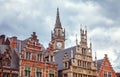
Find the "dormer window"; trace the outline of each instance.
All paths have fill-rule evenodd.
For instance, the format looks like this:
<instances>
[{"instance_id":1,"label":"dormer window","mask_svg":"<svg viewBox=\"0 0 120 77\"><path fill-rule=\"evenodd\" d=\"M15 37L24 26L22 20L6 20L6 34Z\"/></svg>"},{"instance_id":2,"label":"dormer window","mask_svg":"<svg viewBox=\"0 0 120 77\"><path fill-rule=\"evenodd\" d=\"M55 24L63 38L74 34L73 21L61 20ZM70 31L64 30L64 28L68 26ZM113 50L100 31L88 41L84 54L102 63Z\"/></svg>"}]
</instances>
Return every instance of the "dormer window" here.
<instances>
[{"instance_id":1,"label":"dormer window","mask_svg":"<svg viewBox=\"0 0 120 77\"><path fill-rule=\"evenodd\" d=\"M5 58L5 66L8 66L9 64L9 58Z\"/></svg>"},{"instance_id":2,"label":"dormer window","mask_svg":"<svg viewBox=\"0 0 120 77\"><path fill-rule=\"evenodd\" d=\"M67 68L68 67L68 63L66 62L65 61L64 67Z\"/></svg>"},{"instance_id":3,"label":"dormer window","mask_svg":"<svg viewBox=\"0 0 120 77\"><path fill-rule=\"evenodd\" d=\"M66 52L63 59L64 65L65 66L63 67L68 68L68 64L69 66L68 62L69 58L68 60L68 54Z\"/></svg>"}]
</instances>

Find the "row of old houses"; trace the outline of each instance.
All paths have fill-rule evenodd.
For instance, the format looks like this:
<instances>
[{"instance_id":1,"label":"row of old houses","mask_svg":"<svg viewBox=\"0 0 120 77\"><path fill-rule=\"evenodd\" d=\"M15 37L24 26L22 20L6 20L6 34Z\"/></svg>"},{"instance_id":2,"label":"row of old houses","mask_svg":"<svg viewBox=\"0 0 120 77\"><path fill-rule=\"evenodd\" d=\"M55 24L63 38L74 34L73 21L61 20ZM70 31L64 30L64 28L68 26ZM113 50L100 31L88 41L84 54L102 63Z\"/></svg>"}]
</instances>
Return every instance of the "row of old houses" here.
<instances>
[{"instance_id":1,"label":"row of old houses","mask_svg":"<svg viewBox=\"0 0 120 77\"><path fill-rule=\"evenodd\" d=\"M43 45L44 44L41 44L35 32L32 33L31 36L24 40L20 40L15 36L7 38L5 35L1 35L0 38L0 77L116 77L116 74L110 62L106 53L105 56L103 59L99 60L98 61L95 55L95 61L93 61L92 50L92 44L91 42L88 46L87 37L87 30L81 28L80 31L80 44L76 38L76 45L68 48L65 48L65 29L63 29L60 19L59 13L59 9L57 7L57 12L55 26L52 32L51 33L51 40L46 49ZM118 73L117 73L118 76L120 74Z\"/></svg>"}]
</instances>

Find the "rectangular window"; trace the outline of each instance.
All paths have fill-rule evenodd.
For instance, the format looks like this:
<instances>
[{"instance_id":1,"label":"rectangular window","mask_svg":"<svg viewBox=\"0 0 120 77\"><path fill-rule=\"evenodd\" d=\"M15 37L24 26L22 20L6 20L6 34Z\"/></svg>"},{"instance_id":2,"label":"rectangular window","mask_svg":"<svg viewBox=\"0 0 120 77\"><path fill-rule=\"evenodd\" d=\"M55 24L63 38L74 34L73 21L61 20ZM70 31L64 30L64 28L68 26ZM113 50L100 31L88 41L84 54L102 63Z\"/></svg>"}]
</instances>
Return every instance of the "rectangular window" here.
<instances>
[{"instance_id":1,"label":"rectangular window","mask_svg":"<svg viewBox=\"0 0 120 77\"><path fill-rule=\"evenodd\" d=\"M108 77L112 77L111 72L108 72Z\"/></svg>"},{"instance_id":2,"label":"rectangular window","mask_svg":"<svg viewBox=\"0 0 120 77\"><path fill-rule=\"evenodd\" d=\"M49 77L54 77L54 74L49 74Z\"/></svg>"},{"instance_id":3,"label":"rectangular window","mask_svg":"<svg viewBox=\"0 0 120 77\"><path fill-rule=\"evenodd\" d=\"M86 50L87 49L82 48L82 54L85 54Z\"/></svg>"},{"instance_id":4,"label":"rectangular window","mask_svg":"<svg viewBox=\"0 0 120 77\"><path fill-rule=\"evenodd\" d=\"M81 60L78 60L78 66L81 66Z\"/></svg>"},{"instance_id":5,"label":"rectangular window","mask_svg":"<svg viewBox=\"0 0 120 77\"><path fill-rule=\"evenodd\" d=\"M41 54L37 54L37 61L42 61L42 55Z\"/></svg>"},{"instance_id":6,"label":"rectangular window","mask_svg":"<svg viewBox=\"0 0 120 77\"><path fill-rule=\"evenodd\" d=\"M49 73L49 77L54 77L54 71L50 70Z\"/></svg>"},{"instance_id":7,"label":"rectangular window","mask_svg":"<svg viewBox=\"0 0 120 77\"><path fill-rule=\"evenodd\" d=\"M3 77L10 77L10 74L9 73L5 73L4 72Z\"/></svg>"},{"instance_id":8,"label":"rectangular window","mask_svg":"<svg viewBox=\"0 0 120 77\"><path fill-rule=\"evenodd\" d=\"M36 71L36 77L42 77L42 73L41 68L37 68Z\"/></svg>"},{"instance_id":9,"label":"rectangular window","mask_svg":"<svg viewBox=\"0 0 120 77\"><path fill-rule=\"evenodd\" d=\"M65 68L69 67L68 66L67 62L65 62L64 65Z\"/></svg>"},{"instance_id":10,"label":"rectangular window","mask_svg":"<svg viewBox=\"0 0 120 77\"><path fill-rule=\"evenodd\" d=\"M29 60L30 60L31 53L30 52L26 52L26 59Z\"/></svg>"},{"instance_id":11,"label":"rectangular window","mask_svg":"<svg viewBox=\"0 0 120 77\"><path fill-rule=\"evenodd\" d=\"M25 67L24 73L25 77L30 77L30 67Z\"/></svg>"},{"instance_id":12,"label":"rectangular window","mask_svg":"<svg viewBox=\"0 0 120 77\"><path fill-rule=\"evenodd\" d=\"M53 62L53 56L51 56L51 62Z\"/></svg>"},{"instance_id":13,"label":"rectangular window","mask_svg":"<svg viewBox=\"0 0 120 77\"><path fill-rule=\"evenodd\" d=\"M68 77L67 74L64 74L64 77Z\"/></svg>"},{"instance_id":14,"label":"rectangular window","mask_svg":"<svg viewBox=\"0 0 120 77\"><path fill-rule=\"evenodd\" d=\"M18 77L18 74L12 74L12 77Z\"/></svg>"},{"instance_id":15,"label":"rectangular window","mask_svg":"<svg viewBox=\"0 0 120 77\"><path fill-rule=\"evenodd\" d=\"M77 77L77 73L73 73L73 77Z\"/></svg>"},{"instance_id":16,"label":"rectangular window","mask_svg":"<svg viewBox=\"0 0 120 77\"><path fill-rule=\"evenodd\" d=\"M104 71L104 77L107 77L107 71Z\"/></svg>"},{"instance_id":17,"label":"rectangular window","mask_svg":"<svg viewBox=\"0 0 120 77\"><path fill-rule=\"evenodd\" d=\"M36 77L42 77L42 73L40 72L36 72Z\"/></svg>"}]
</instances>

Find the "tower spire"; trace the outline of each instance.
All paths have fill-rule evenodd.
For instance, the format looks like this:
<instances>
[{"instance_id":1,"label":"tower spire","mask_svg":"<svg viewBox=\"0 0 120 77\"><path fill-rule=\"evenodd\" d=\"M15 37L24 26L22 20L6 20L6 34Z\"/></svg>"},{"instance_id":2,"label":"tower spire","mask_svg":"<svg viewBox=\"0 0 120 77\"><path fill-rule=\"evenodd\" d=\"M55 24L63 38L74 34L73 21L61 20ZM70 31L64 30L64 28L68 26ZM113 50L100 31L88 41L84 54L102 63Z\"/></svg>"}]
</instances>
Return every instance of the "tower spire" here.
<instances>
[{"instance_id":1,"label":"tower spire","mask_svg":"<svg viewBox=\"0 0 120 77\"><path fill-rule=\"evenodd\" d=\"M97 55L95 51L95 65L97 68Z\"/></svg>"},{"instance_id":2,"label":"tower spire","mask_svg":"<svg viewBox=\"0 0 120 77\"><path fill-rule=\"evenodd\" d=\"M57 12L56 19L55 28L62 28L59 15L59 8L57 8Z\"/></svg>"}]
</instances>

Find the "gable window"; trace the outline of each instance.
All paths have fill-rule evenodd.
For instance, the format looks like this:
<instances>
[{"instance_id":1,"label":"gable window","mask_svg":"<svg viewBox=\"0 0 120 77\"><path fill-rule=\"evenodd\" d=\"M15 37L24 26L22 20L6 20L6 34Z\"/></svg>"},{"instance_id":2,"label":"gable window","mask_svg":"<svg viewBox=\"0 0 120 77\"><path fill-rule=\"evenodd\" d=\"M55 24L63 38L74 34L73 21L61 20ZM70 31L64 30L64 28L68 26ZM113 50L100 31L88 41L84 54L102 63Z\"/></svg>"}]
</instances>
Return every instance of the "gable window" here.
<instances>
[{"instance_id":1,"label":"gable window","mask_svg":"<svg viewBox=\"0 0 120 77\"><path fill-rule=\"evenodd\" d=\"M37 68L36 71L36 77L42 77L42 73L41 68Z\"/></svg>"},{"instance_id":2,"label":"gable window","mask_svg":"<svg viewBox=\"0 0 120 77\"><path fill-rule=\"evenodd\" d=\"M30 67L25 67L24 73L25 77L30 77Z\"/></svg>"},{"instance_id":3,"label":"gable window","mask_svg":"<svg viewBox=\"0 0 120 77\"><path fill-rule=\"evenodd\" d=\"M108 72L108 77L112 77L111 74L111 72Z\"/></svg>"},{"instance_id":4,"label":"gable window","mask_svg":"<svg viewBox=\"0 0 120 77\"><path fill-rule=\"evenodd\" d=\"M37 61L42 61L42 55L41 54L37 54Z\"/></svg>"},{"instance_id":5,"label":"gable window","mask_svg":"<svg viewBox=\"0 0 120 77\"><path fill-rule=\"evenodd\" d=\"M26 52L26 59L29 60L30 60L31 53L30 52Z\"/></svg>"}]
</instances>

